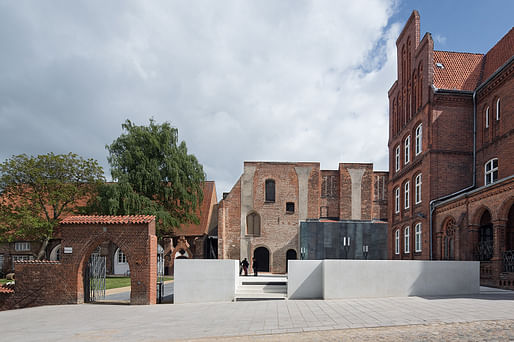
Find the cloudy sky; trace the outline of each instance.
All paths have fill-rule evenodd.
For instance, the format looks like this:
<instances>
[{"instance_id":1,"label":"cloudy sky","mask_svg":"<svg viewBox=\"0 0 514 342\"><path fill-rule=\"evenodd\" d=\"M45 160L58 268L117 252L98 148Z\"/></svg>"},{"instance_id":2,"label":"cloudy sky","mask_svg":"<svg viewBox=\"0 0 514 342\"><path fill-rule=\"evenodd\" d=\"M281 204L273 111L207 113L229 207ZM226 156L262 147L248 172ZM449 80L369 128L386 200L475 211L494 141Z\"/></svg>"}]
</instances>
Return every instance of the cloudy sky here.
<instances>
[{"instance_id":1,"label":"cloudy sky","mask_svg":"<svg viewBox=\"0 0 514 342\"><path fill-rule=\"evenodd\" d=\"M390 0L328 1L275 0L243 1L66 1L0 1L0 162L16 154L76 153L84 157L97 159L109 175L105 146L121 134L121 123L128 119L138 124L147 124L152 117L158 122L167 121L179 129L179 135L204 166L208 179L216 181L218 192L229 191L240 175L244 160L289 161L320 161L323 169L336 169L339 162L374 162L376 170L387 170L388 90L396 78L396 37L414 8L420 11L423 33L432 32L438 50L485 52L512 27L513 2L496 0L491 2ZM480 7L486 2L499 11Z\"/></svg>"}]
</instances>

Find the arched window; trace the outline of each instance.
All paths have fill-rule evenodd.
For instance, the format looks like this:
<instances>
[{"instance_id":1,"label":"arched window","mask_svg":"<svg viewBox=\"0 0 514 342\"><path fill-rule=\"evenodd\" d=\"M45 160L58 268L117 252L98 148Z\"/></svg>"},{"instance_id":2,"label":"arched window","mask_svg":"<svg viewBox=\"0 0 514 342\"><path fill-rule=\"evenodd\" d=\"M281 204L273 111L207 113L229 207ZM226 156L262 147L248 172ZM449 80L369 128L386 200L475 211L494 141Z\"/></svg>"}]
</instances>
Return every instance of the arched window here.
<instances>
[{"instance_id":1,"label":"arched window","mask_svg":"<svg viewBox=\"0 0 514 342\"><path fill-rule=\"evenodd\" d=\"M404 230L404 253L410 253L410 227L406 227Z\"/></svg>"},{"instance_id":2,"label":"arched window","mask_svg":"<svg viewBox=\"0 0 514 342\"><path fill-rule=\"evenodd\" d=\"M400 209L400 188L398 187L394 189L395 195L395 213L399 213Z\"/></svg>"},{"instance_id":3,"label":"arched window","mask_svg":"<svg viewBox=\"0 0 514 342\"><path fill-rule=\"evenodd\" d=\"M485 164L485 185L491 184L492 183L498 180L498 160L499 159L495 158L490 160Z\"/></svg>"},{"instance_id":4,"label":"arched window","mask_svg":"<svg viewBox=\"0 0 514 342\"><path fill-rule=\"evenodd\" d=\"M452 217L446 224L443 233L444 233L443 240L443 252L444 250L443 259L446 260L454 260L455 258L455 253L454 249L455 241L455 234L456 226L455 221Z\"/></svg>"},{"instance_id":5,"label":"arched window","mask_svg":"<svg viewBox=\"0 0 514 342\"><path fill-rule=\"evenodd\" d=\"M417 204L421 203L421 191L422 179L422 175L420 172L415 178L415 204Z\"/></svg>"},{"instance_id":6,"label":"arched window","mask_svg":"<svg viewBox=\"0 0 514 342\"><path fill-rule=\"evenodd\" d=\"M60 261L61 259L61 244L55 246L52 250L50 254L50 258L48 258L52 261Z\"/></svg>"},{"instance_id":7,"label":"arched window","mask_svg":"<svg viewBox=\"0 0 514 342\"><path fill-rule=\"evenodd\" d=\"M498 98L496 102L496 120L500 120L500 98Z\"/></svg>"},{"instance_id":8,"label":"arched window","mask_svg":"<svg viewBox=\"0 0 514 342\"><path fill-rule=\"evenodd\" d=\"M404 209L408 209L409 207L409 203L410 193L409 189L410 187L410 183L408 180L404 185Z\"/></svg>"},{"instance_id":9,"label":"arched window","mask_svg":"<svg viewBox=\"0 0 514 342\"><path fill-rule=\"evenodd\" d=\"M416 129L415 132L415 154L418 155L422 152L422 124L419 124Z\"/></svg>"},{"instance_id":10,"label":"arched window","mask_svg":"<svg viewBox=\"0 0 514 342\"><path fill-rule=\"evenodd\" d=\"M400 231L398 228L395 232L395 253L397 256L400 252Z\"/></svg>"},{"instance_id":11,"label":"arched window","mask_svg":"<svg viewBox=\"0 0 514 342\"><path fill-rule=\"evenodd\" d=\"M400 170L400 145L397 145L395 149L395 170L396 172Z\"/></svg>"},{"instance_id":12,"label":"arched window","mask_svg":"<svg viewBox=\"0 0 514 342\"><path fill-rule=\"evenodd\" d=\"M404 148L404 164L408 164L410 160L410 135L405 139Z\"/></svg>"},{"instance_id":13,"label":"arched window","mask_svg":"<svg viewBox=\"0 0 514 342\"><path fill-rule=\"evenodd\" d=\"M421 222L418 222L415 226L415 252L421 252L422 250L422 226Z\"/></svg>"},{"instance_id":14,"label":"arched window","mask_svg":"<svg viewBox=\"0 0 514 342\"><path fill-rule=\"evenodd\" d=\"M488 128L489 126L489 107L487 107L485 113L485 128Z\"/></svg>"},{"instance_id":15,"label":"arched window","mask_svg":"<svg viewBox=\"0 0 514 342\"><path fill-rule=\"evenodd\" d=\"M265 182L265 201L268 202L275 202L275 181L272 179L267 179Z\"/></svg>"},{"instance_id":16,"label":"arched window","mask_svg":"<svg viewBox=\"0 0 514 342\"><path fill-rule=\"evenodd\" d=\"M260 236L260 216L257 212L253 212L249 214L248 214L246 219L247 227L247 235Z\"/></svg>"}]
</instances>

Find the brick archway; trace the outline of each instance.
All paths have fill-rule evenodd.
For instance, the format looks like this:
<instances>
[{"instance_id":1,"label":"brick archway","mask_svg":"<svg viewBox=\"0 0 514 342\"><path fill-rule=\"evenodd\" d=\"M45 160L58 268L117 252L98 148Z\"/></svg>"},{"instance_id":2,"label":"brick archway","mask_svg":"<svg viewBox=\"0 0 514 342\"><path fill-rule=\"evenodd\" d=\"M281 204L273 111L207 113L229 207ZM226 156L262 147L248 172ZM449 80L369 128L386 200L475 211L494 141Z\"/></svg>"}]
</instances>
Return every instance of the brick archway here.
<instances>
[{"instance_id":1,"label":"brick archway","mask_svg":"<svg viewBox=\"0 0 514 342\"><path fill-rule=\"evenodd\" d=\"M124 251L131 271L131 304L156 304L157 252L157 238L155 234L155 218L151 216L71 216L61 222L60 232L62 241L63 251L60 261L67 270L68 285L73 302L80 303L84 302L84 293L83 278L84 268L91 254L102 242L111 241Z\"/></svg>"}]
</instances>

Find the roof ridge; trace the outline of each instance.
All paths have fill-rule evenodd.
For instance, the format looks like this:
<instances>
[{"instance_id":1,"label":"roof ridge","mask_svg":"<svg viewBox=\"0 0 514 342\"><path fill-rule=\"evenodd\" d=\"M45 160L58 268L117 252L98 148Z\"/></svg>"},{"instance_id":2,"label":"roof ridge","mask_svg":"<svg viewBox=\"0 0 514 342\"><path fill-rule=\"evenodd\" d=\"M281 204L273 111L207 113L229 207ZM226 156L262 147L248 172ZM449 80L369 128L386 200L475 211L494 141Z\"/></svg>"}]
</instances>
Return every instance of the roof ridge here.
<instances>
[{"instance_id":1,"label":"roof ridge","mask_svg":"<svg viewBox=\"0 0 514 342\"><path fill-rule=\"evenodd\" d=\"M482 53L468 52L452 51L444 50L434 50L434 52L442 52L455 53L462 54L479 55L483 56L486 55Z\"/></svg>"}]
</instances>

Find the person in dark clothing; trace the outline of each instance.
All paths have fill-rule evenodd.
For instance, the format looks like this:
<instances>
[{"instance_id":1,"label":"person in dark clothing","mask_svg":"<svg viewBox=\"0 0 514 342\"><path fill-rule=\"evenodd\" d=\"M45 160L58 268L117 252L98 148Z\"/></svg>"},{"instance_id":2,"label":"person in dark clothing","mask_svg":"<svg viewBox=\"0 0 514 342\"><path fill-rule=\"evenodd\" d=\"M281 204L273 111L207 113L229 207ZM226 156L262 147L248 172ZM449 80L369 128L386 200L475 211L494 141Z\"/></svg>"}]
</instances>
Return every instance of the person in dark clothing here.
<instances>
[{"instance_id":1,"label":"person in dark clothing","mask_svg":"<svg viewBox=\"0 0 514 342\"><path fill-rule=\"evenodd\" d=\"M239 276L243 275L242 274L243 268L243 263L241 260L239 263Z\"/></svg>"},{"instance_id":2,"label":"person in dark clothing","mask_svg":"<svg viewBox=\"0 0 514 342\"><path fill-rule=\"evenodd\" d=\"M254 256L252 266L254 272L254 276L257 276L258 275L258 271L257 269L258 265L257 260Z\"/></svg>"},{"instance_id":3,"label":"person in dark clothing","mask_svg":"<svg viewBox=\"0 0 514 342\"><path fill-rule=\"evenodd\" d=\"M246 258L245 257L241 263L243 268L244 274L246 277L248 274L248 268L249 264Z\"/></svg>"}]
</instances>

